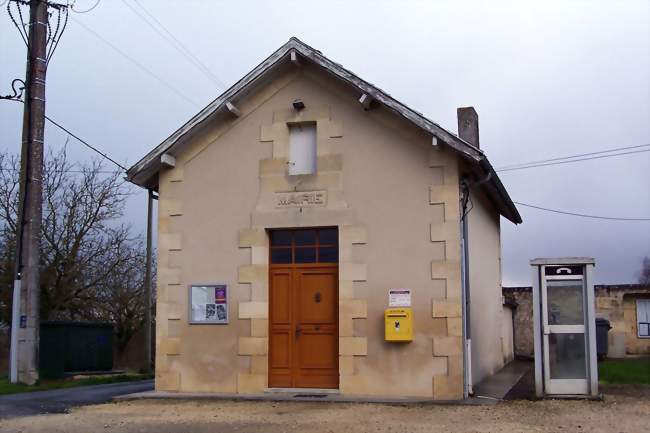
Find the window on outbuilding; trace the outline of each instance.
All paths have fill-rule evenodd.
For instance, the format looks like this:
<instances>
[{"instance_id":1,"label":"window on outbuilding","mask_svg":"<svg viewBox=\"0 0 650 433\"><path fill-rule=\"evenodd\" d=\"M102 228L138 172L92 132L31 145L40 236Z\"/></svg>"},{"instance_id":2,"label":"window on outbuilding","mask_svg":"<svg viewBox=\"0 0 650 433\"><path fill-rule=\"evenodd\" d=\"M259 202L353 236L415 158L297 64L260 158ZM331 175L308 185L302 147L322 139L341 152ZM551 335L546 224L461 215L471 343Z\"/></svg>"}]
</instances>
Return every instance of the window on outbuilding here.
<instances>
[{"instance_id":1,"label":"window on outbuilding","mask_svg":"<svg viewBox=\"0 0 650 433\"><path fill-rule=\"evenodd\" d=\"M636 303L637 309L637 323L638 337L645 338L650 338L650 299L637 299Z\"/></svg>"},{"instance_id":2,"label":"window on outbuilding","mask_svg":"<svg viewBox=\"0 0 650 433\"><path fill-rule=\"evenodd\" d=\"M302 123L289 125L289 175L304 175L315 174L316 170L316 123Z\"/></svg>"}]
</instances>

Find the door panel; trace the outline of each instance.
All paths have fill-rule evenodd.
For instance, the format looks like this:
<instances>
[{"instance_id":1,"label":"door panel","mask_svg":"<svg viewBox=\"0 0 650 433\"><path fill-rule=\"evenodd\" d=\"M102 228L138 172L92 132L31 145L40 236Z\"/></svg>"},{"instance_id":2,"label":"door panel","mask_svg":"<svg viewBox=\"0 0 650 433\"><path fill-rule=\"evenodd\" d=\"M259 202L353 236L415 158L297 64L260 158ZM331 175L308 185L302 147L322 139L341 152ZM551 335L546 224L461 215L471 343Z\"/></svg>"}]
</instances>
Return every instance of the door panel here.
<instances>
[{"instance_id":1,"label":"door panel","mask_svg":"<svg viewBox=\"0 0 650 433\"><path fill-rule=\"evenodd\" d=\"M279 350L282 348L291 346L291 332L274 331L270 337L270 345L277 349L271 353L270 360L271 369L289 369L291 364L290 363L290 350Z\"/></svg>"},{"instance_id":2,"label":"door panel","mask_svg":"<svg viewBox=\"0 0 650 433\"><path fill-rule=\"evenodd\" d=\"M336 339L331 332L304 331L300 338L301 340L298 346L299 350L299 357L301 369L331 369L336 367L336 359L332 356L323 356L323 353L331 354L335 352L337 344Z\"/></svg>"},{"instance_id":3,"label":"door panel","mask_svg":"<svg viewBox=\"0 0 650 433\"><path fill-rule=\"evenodd\" d=\"M269 366L269 387L305 387L334 388L338 387L338 267L334 266L321 266L271 269L270 281Z\"/></svg>"},{"instance_id":4,"label":"door panel","mask_svg":"<svg viewBox=\"0 0 650 433\"><path fill-rule=\"evenodd\" d=\"M333 273L331 268L307 270L299 270L299 284L297 313L301 325L308 324L334 324L337 320L337 275Z\"/></svg>"},{"instance_id":5,"label":"door panel","mask_svg":"<svg viewBox=\"0 0 650 433\"><path fill-rule=\"evenodd\" d=\"M571 279L557 279L551 280L549 276L542 284L542 314L544 362L547 373L544 378L546 391L551 394L580 394L585 393L588 387L585 331L584 282L581 277L575 277Z\"/></svg>"},{"instance_id":6,"label":"door panel","mask_svg":"<svg viewBox=\"0 0 650 433\"><path fill-rule=\"evenodd\" d=\"M293 341L292 311L291 282L292 274L290 269L270 269L270 286L269 331L269 387L291 387L292 375L291 367L292 363Z\"/></svg>"},{"instance_id":7,"label":"door panel","mask_svg":"<svg viewBox=\"0 0 650 433\"><path fill-rule=\"evenodd\" d=\"M282 324L287 325L291 325L291 270L289 269L272 270L270 281L273 292L273 300L270 313L274 325L278 325Z\"/></svg>"},{"instance_id":8,"label":"door panel","mask_svg":"<svg viewBox=\"0 0 650 433\"><path fill-rule=\"evenodd\" d=\"M336 267L324 267L315 269L301 268L295 270L298 284L296 288L296 306L295 315L299 332L295 342L295 348L294 352L297 362L294 371L294 387L338 387L338 273Z\"/></svg>"}]
</instances>

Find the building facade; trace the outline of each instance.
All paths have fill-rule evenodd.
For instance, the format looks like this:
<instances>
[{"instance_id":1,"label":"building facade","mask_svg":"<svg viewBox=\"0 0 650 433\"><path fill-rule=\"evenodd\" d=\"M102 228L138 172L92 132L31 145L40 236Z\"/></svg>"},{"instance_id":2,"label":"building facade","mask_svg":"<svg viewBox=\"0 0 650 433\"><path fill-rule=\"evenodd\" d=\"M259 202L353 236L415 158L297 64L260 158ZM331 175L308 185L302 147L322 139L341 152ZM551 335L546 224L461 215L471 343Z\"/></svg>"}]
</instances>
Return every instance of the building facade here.
<instances>
[{"instance_id":1,"label":"building facade","mask_svg":"<svg viewBox=\"0 0 650 433\"><path fill-rule=\"evenodd\" d=\"M459 109L460 138L418 114L294 37L131 168L127 175L132 182L158 192L158 244L156 342L156 390L258 394L272 389L334 389L343 395L461 399L470 385L499 369L505 361L500 349L502 325L500 250L500 216L521 223L519 214L478 144L478 121L474 109ZM393 303L411 308L413 337L411 342L386 342L386 309ZM390 321L394 331L408 322L403 318Z\"/></svg>"}]
</instances>

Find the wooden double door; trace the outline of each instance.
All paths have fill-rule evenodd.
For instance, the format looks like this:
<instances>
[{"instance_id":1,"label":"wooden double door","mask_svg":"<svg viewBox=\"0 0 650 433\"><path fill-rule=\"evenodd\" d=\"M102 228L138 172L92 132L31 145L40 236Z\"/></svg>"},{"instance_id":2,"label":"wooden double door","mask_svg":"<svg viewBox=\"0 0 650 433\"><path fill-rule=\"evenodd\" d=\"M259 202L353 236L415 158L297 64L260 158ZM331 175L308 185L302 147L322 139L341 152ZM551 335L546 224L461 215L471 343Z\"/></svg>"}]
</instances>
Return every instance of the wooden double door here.
<instances>
[{"instance_id":1,"label":"wooden double door","mask_svg":"<svg viewBox=\"0 0 650 433\"><path fill-rule=\"evenodd\" d=\"M338 388L339 381L338 364L338 245L336 228L271 231L271 246L269 286L269 386L287 388Z\"/></svg>"}]
</instances>

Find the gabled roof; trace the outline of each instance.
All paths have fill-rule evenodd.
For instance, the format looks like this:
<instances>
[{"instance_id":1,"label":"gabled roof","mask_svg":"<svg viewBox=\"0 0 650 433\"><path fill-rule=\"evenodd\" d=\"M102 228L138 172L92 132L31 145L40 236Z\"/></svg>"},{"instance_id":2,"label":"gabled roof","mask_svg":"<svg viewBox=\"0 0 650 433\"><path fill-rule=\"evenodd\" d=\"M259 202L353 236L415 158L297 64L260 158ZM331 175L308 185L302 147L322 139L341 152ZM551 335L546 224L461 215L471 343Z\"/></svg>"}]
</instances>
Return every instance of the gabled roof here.
<instances>
[{"instance_id":1,"label":"gabled roof","mask_svg":"<svg viewBox=\"0 0 650 433\"><path fill-rule=\"evenodd\" d=\"M502 215L515 223L522 223L521 218L515 206L484 153L478 148L467 142L428 119L421 114L398 101L385 92L362 79L340 65L332 61L313 48L293 36L290 40L203 109L130 168L127 172L127 179L140 186L149 187L155 184L154 179L161 167L161 157L166 153L175 154L199 126L231 113L232 105L250 93L257 87L264 84L266 78L270 77L282 65L291 61L292 52L302 61L307 61L320 67L345 84L358 90L360 94L367 94L377 103L432 135L439 144L448 146L468 161L470 166L478 176L487 179L481 185Z\"/></svg>"}]
</instances>

